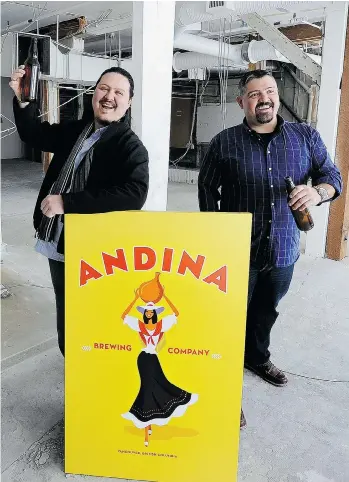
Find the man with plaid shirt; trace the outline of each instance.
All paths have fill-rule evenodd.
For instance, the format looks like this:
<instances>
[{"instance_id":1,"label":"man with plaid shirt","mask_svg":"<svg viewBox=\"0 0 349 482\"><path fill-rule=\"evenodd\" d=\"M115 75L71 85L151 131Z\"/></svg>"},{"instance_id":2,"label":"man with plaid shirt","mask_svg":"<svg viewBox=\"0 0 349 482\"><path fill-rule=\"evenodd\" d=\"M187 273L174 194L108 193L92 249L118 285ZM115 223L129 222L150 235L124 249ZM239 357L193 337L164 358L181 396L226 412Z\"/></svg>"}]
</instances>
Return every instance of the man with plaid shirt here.
<instances>
[{"instance_id":1,"label":"man with plaid shirt","mask_svg":"<svg viewBox=\"0 0 349 482\"><path fill-rule=\"evenodd\" d=\"M289 208L302 210L335 199L341 193L342 187L341 175L332 161L318 132L306 123L285 122L277 113L280 103L276 81L269 72L261 70L247 72L240 81L238 103L246 114L242 124L224 130L213 138L203 162L199 177L199 203L201 211L248 212L253 213L245 353L245 366L268 382L276 386L284 386L287 382L286 375L271 362L269 348L271 330L278 316L277 305L289 290L295 263L299 256L299 231ZM296 186L288 204L284 177L291 176ZM312 186L307 185L311 177Z\"/></svg>"}]
</instances>

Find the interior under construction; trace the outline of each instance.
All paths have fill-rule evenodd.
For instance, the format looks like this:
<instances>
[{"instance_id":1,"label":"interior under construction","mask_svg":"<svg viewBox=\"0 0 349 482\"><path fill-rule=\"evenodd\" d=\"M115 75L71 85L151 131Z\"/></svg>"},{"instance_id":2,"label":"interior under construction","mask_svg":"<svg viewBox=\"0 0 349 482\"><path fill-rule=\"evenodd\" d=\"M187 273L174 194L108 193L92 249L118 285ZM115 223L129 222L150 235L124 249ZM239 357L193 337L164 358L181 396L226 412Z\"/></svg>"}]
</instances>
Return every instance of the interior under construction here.
<instances>
[{"instance_id":1,"label":"interior under construction","mask_svg":"<svg viewBox=\"0 0 349 482\"><path fill-rule=\"evenodd\" d=\"M196 183L198 169L211 138L221 130L242 122L243 113L236 101L238 81L246 70L262 68L272 71L278 83L281 103L281 115L287 120L310 123L319 130L334 159L335 155L340 98L344 94L340 82L347 82L343 69L347 15L347 2L266 1L242 2L167 2L154 8L157 2L2 2L1 26L2 80L1 109L3 159L25 158L43 163L45 171L51 159L51 154L31 151L20 141L13 123L12 108L12 93L7 84L12 71L25 60L32 36L38 37L41 76L39 101L43 119L53 122L80 118L91 98L92 88L101 71L111 66L121 65L134 76L136 88L132 110L133 128L145 143L154 143L154 137L161 144L156 155L163 160L154 163L153 175L167 184L167 180ZM328 213L320 221L322 228L318 231L312 252L324 255ZM337 244L343 256L347 235L341 234ZM146 123L148 140L143 137ZM157 208L164 209L164 200Z\"/></svg>"}]
</instances>

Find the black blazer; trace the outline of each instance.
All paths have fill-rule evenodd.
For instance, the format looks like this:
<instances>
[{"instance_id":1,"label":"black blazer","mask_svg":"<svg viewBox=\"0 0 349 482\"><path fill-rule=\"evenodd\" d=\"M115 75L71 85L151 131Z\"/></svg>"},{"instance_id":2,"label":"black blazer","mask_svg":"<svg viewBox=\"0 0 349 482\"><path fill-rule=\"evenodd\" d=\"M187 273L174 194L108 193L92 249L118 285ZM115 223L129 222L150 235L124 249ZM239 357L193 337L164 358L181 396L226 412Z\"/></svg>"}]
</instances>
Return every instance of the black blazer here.
<instances>
[{"instance_id":1,"label":"black blazer","mask_svg":"<svg viewBox=\"0 0 349 482\"><path fill-rule=\"evenodd\" d=\"M141 141L131 129L128 123L120 121L112 124L102 135L99 141L95 144L91 167L84 192L62 194L65 213L78 213L82 214L101 213L114 211L139 210L143 207L147 196L149 182L148 153ZM50 125L48 122L40 122L36 104L32 103L21 109L15 96L13 103L15 121L21 140L33 147L42 151L54 153L53 157L41 187L36 204L33 218L35 231L39 226L43 215L40 208L41 202L48 194L50 188L56 180L78 137L89 120L85 119ZM58 244L58 252L64 253L64 234L63 231Z\"/></svg>"}]
</instances>

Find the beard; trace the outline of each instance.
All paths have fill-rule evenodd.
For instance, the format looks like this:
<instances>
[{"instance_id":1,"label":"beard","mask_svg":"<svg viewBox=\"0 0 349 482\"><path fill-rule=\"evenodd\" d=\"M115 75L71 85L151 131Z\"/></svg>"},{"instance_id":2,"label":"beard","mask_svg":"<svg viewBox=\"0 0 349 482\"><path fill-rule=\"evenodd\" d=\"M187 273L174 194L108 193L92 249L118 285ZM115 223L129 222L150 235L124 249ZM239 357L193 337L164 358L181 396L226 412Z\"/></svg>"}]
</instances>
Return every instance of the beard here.
<instances>
[{"instance_id":1,"label":"beard","mask_svg":"<svg viewBox=\"0 0 349 482\"><path fill-rule=\"evenodd\" d=\"M256 112L257 108L259 107L268 106L272 108L273 110L274 106L274 103L270 102L266 102L268 103L261 103L257 104L255 112L257 122L260 124L264 124L268 123L272 121L274 117L274 113L273 111L269 112Z\"/></svg>"}]
</instances>

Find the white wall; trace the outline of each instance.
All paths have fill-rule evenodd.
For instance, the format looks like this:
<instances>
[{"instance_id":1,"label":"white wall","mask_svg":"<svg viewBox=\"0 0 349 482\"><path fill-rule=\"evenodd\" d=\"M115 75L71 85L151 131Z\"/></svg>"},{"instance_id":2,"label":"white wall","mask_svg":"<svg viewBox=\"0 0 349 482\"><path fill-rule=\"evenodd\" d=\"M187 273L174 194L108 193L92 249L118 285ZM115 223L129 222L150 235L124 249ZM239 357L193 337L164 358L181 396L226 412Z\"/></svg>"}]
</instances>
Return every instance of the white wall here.
<instances>
[{"instance_id":1,"label":"white wall","mask_svg":"<svg viewBox=\"0 0 349 482\"><path fill-rule=\"evenodd\" d=\"M222 110L220 105L209 105L205 106L199 106L197 112L197 143L207 143L211 141L213 137L223 129L222 120ZM226 104L227 112L225 124L226 128L234 126L241 123L244 117L244 112L236 102Z\"/></svg>"},{"instance_id":2,"label":"white wall","mask_svg":"<svg viewBox=\"0 0 349 482\"><path fill-rule=\"evenodd\" d=\"M4 159L16 158L20 158L24 157L24 144L20 139L17 132L16 132L6 137L1 140L1 158ZM10 79L6 77L1 77L1 113L14 122L13 110L12 105L13 93L8 84L9 84ZM12 126L12 124L6 120L7 119L2 118L1 131L4 131Z\"/></svg>"}]
</instances>

